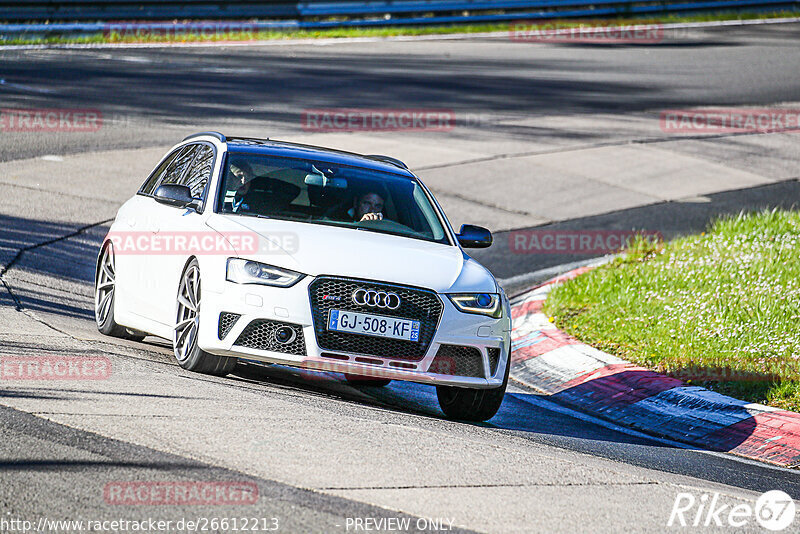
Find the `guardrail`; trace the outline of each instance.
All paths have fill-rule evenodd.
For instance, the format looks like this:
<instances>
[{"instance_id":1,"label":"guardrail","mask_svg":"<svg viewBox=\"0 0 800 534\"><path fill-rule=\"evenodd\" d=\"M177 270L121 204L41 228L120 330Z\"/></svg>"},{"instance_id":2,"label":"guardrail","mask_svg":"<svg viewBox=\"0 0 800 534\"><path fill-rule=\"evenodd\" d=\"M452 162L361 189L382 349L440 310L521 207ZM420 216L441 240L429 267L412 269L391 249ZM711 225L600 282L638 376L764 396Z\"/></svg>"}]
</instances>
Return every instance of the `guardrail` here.
<instances>
[{"instance_id":1,"label":"guardrail","mask_svg":"<svg viewBox=\"0 0 800 534\"><path fill-rule=\"evenodd\" d=\"M283 0L232 0L227 2L202 0L61 0L0 0L0 21L10 22L0 25L0 33L7 34L22 32L93 32L107 30L109 22L127 21L190 20L224 20L273 19L269 21L246 22L254 29L284 29L368 26L418 25L580 18L640 17L713 11L800 9L800 0L645 0L641 1L619 0L380 0L374 1L328 0L294 3ZM94 21L90 22L52 23L48 21ZM176 26L171 23L163 23L171 28Z\"/></svg>"}]
</instances>

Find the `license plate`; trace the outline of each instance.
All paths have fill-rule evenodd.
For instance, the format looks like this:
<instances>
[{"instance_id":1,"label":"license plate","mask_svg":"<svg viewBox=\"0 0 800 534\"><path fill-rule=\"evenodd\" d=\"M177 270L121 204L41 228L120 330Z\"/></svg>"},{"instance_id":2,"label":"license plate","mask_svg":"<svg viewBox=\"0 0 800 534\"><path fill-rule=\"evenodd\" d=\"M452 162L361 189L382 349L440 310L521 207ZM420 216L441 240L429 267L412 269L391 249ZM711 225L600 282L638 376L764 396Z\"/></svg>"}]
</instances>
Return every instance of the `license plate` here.
<instances>
[{"instance_id":1,"label":"license plate","mask_svg":"<svg viewBox=\"0 0 800 534\"><path fill-rule=\"evenodd\" d=\"M411 320L334 309L329 312L328 330L404 340L419 342L420 322Z\"/></svg>"}]
</instances>

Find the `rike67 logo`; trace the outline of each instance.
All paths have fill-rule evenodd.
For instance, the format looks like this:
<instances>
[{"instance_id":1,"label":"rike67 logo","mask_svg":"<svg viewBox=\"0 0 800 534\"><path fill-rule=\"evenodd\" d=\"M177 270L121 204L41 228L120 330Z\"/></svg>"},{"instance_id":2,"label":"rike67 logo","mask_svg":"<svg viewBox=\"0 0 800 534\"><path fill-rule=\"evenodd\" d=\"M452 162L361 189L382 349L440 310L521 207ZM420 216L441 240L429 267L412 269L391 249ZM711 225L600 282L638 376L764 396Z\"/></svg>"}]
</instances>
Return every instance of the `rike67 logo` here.
<instances>
[{"instance_id":1,"label":"rike67 logo","mask_svg":"<svg viewBox=\"0 0 800 534\"><path fill-rule=\"evenodd\" d=\"M782 531L794 523L796 510L795 501L786 493L779 490L772 490L761 495L753 506L748 503L734 504L723 500L719 493L702 494L699 498L690 493L678 493L666 527L738 527L753 526L754 521L761 527L770 531Z\"/></svg>"}]
</instances>

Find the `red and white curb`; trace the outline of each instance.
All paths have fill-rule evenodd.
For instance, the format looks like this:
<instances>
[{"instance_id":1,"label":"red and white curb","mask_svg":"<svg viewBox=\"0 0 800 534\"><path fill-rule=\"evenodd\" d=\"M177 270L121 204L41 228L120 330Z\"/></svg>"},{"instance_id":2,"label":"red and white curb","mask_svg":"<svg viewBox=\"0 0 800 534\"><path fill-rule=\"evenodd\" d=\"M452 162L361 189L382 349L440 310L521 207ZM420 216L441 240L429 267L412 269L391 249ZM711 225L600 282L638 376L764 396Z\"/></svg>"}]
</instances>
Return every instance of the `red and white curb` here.
<instances>
[{"instance_id":1,"label":"red and white curb","mask_svg":"<svg viewBox=\"0 0 800 534\"><path fill-rule=\"evenodd\" d=\"M565 405L640 431L705 449L728 452L786 467L800 466L800 414L739 400L698 387L684 385L682 381L641 367L586 345L557 329L542 311L543 303L552 287L591 269L584 267L564 274L512 299L512 375L515 380L546 393Z\"/></svg>"}]
</instances>

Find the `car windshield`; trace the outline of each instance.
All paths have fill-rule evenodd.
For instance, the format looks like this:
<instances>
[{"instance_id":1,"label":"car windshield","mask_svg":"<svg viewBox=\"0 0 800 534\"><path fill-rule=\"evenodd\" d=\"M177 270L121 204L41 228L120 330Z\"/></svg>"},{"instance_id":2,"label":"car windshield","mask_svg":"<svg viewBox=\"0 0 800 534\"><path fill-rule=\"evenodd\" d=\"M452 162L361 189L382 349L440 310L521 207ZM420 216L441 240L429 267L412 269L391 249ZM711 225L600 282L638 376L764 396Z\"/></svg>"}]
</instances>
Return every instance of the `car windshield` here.
<instances>
[{"instance_id":1,"label":"car windshield","mask_svg":"<svg viewBox=\"0 0 800 534\"><path fill-rule=\"evenodd\" d=\"M217 211L221 213L314 223L403 236L446 244L450 243L436 210L420 185L413 179L379 171L315 161L231 152L228 156L223 172L223 185L218 200Z\"/></svg>"}]
</instances>

